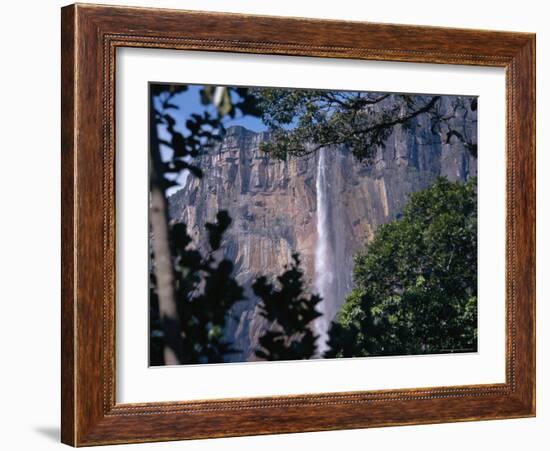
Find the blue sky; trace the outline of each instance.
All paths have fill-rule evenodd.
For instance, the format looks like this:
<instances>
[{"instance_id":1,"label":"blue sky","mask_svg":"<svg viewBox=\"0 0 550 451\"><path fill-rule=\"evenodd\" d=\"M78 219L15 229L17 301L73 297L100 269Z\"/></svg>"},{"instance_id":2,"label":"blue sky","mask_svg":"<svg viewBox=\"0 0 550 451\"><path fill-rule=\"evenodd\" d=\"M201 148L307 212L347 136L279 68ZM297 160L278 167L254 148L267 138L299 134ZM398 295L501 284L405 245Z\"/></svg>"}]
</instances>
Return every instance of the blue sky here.
<instances>
[{"instance_id":1,"label":"blue sky","mask_svg":"<svg viewBox=\"0 0 550 451\"><path fill-rule=\"evenodd\" d=\"M202 115L205 110L215 116L216 111L213 105L204 106L201 102L199 91L205 85L189 85L189 89L182 93L176 95L171 102L180 108L177 110L171 110L170 113L176 121L176 129L182 133L187 134L184 124L191 114L195 113ZM264 131L268 129L259 118L253 117L248 115L244 116L239 113L235 119L227 118L224 122L225 128L236 125L239 125L256 132Z\"/></svg>"}]
</instances>

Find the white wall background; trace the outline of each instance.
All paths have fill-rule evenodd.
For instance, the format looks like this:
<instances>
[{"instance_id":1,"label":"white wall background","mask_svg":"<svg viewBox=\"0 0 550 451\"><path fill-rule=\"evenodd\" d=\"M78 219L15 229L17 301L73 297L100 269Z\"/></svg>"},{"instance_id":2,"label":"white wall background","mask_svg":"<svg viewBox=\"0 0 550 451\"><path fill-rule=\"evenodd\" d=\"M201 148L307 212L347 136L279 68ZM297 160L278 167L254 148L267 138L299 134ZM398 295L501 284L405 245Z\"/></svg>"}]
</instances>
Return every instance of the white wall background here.
<instances>
[{"instance_id":1,"label":"white wall background","mask_svg":"<svg viewBox=\"0 0 550 451\"><path fill-rule=\"evenodd\" d=\"M0 72L1 175L0 268L2 292L0 326L1 365L0 382L0 442L5 450L40 450L61 449L59 442L59 314L60 310L59 135L59 61L60 1L27 0L3 2L0 19L2 65ZM120 446L111 449L167 449L204 451L218 449L236 450L325 449L345 448L431 450L497 449L501 451L521 449L540 450L547 449L549 440L543 441L543 430L550 428L550 393L546 371L550 355L547 349L550 338L549 306L545 304L550 288L544 256L550 252L550 241L545 232L550 226L550 206L546 200L550 193L550 179L542 172L550 163L548 152L549 138L541 124L549 124L550 86L545 82L550 79L550 33L545 2L535 0L495 1L464 0L457 2L395 0L364 2L353 0L324 1L199 0L112 0L119 4L296 16L494 29L537 32L537 60L538 198L538 376L538 415L536 419L497 421L224 439L142 445Z\"/></svg>"}]
</instances>

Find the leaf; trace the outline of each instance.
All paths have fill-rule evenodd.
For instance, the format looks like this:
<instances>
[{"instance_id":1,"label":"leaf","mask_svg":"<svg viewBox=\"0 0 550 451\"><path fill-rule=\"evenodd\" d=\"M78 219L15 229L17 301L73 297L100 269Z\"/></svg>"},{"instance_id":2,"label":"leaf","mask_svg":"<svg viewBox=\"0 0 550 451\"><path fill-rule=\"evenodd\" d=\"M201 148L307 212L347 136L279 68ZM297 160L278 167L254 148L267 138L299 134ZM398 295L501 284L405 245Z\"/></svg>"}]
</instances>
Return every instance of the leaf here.
<instances>
[{"instance_id":1,"label":"leaf","mask_svg":"<svg viewBox=\"0 0 550 451\"><path fill-rule=\"evenodd\" d=\"M217 223L206 223L205 227L208 233L210 247L214 251L220 248L222 238L224 233L227 229L231 223L231 219L226 211L221 211L217 213Z\"/></svg>"}]
</instances>

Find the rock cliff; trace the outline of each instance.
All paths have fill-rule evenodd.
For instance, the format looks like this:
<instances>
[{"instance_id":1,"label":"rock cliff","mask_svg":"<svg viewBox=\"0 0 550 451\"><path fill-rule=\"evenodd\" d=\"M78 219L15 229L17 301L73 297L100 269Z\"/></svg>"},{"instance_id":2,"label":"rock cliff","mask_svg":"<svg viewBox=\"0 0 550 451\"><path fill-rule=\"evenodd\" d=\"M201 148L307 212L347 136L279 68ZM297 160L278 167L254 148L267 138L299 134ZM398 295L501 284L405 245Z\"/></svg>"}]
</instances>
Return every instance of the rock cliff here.
<instances>
[{"instance_id":1,"label":"rock cliff","mask_svg":"<svg viewBox=\"0 0 550 451\"><path fill-rule=\"evenodd\" d=\"M308 283L313 291L315 268L315 252L317 237L317 179L319 154L282 161L273 159L259 150L260 143L270 137L267 133L254 133L242 127L229 128L223 141L212 151L198 159L195 163L204 170L204 178L188 177L183 188L168 199L172 221L185 222L191 234L199 245L205 245L204 222L213 221L218 210L227 210L234 221L226 236L224 249L225 257L235 262L235 275L246 290L248 300L237 304L228 320L225 334L241 352L231 357L232 361L253 360L258 339L266 325L257 310L257 300L249 287L259 274L274 275L281 273L294 252L299 252ZM408 128L397 126L383 148L378 149L374 164L368 167L358 161L344 148L325 148L327 191L327 210L330 226L329 234L332 245L332 275L335 279L335 298L324 305L328 320L334 316L350 288L354 254L364 246L379 225L396 218L402 210L410 193L427 187L439 175L462 181L477 174L476 161L458 140L448 144L431 130L430 118L425 115L414 119ZM457 120L454 124L470 141L476 141L476 130Z\"/></svg>"}]
</instances>

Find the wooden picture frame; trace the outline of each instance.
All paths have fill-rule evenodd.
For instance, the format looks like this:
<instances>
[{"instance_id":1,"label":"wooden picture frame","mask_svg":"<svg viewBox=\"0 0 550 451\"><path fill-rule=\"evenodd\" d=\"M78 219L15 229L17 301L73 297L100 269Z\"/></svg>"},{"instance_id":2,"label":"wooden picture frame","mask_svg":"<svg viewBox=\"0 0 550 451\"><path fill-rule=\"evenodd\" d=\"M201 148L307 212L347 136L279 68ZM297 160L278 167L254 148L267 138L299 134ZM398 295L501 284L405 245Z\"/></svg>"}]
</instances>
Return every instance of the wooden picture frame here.
<instances>
[{"instance_id":1,"label":"wooden picture frame","mask_svg":"<svg viewBox=\"0 0 550 451\"><path fill-rule=\"evenodd\" d=\"M62 8L62 377L62 442L75 446L188 439L463 421L527 417L535 416L535 34L273 17L75 4ZM500 384L407 389L256 398L163 402L139 404L117 404L115 397L115 174L115 50L119 47L134 47L303 56L502 67L506 69L506 383Z\"/></svg>"}]
</instances>

